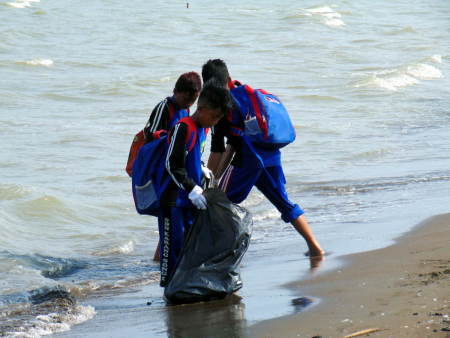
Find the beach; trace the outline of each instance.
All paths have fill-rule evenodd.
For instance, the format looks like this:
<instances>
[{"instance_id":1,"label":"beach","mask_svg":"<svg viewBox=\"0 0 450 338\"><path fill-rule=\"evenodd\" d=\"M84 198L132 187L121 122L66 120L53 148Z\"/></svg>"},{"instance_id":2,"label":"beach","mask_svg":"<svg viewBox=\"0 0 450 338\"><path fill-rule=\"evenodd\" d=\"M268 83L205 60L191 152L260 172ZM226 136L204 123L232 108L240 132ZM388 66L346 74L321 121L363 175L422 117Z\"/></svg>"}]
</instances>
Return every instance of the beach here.
<instances>
[{"instance_id":1,"label":"beach","mask_svg":"<svg viewBox=\"0 0 450 338\"><path fill-rule=\"evenodd\" d=\"M393 337L450 337L450 213L434 217L426 221L410 232L401 237L391 246L382 249L345 256L345 266L336 270L314 278L290 284L290 287L301 289L307 297L320 298L320 303L308 310L295 315L268 321L250 327L249 332L251 337L344 337L358 332L371 331L370 336Z\"/></svg>"},{"instance_id":2,"label":"beach","mask_svg":"<svg viewBox=\"0 0 450 338\"><path fill-rule=\"evenodd\" d=\"M391 318L397 301L408 309L430 297L425 290L437 285L441 291L448 275L428 261L417 272L409 265L400 270L390 264L396 259L410 264L423 253L390 253L405 246L401 237L425 219L450 212L450 92L450 37L447 2L372 1L245 1L212 2L144 1L129 3L116 0L91 2L0 0L0 73L0 133L2 140L0 163L0 336L36 337L52 334L58 337L242 337L281 330L282 335L343 335L367 328L380 328L371 335L385 335L396 328L382 321ZM124 171L133 137L144 127L154 106L173 93L174 83L183 72L200 72L207 59L223 58L234 80L273 93L283 102L296 129L296 141L281 149L288 199L303 209L316 238L329 254L316 267L304 254L308 249L304 241L257 188L240 204L252 213L254 224L250 245L241 265L242 288L235 296L223 301L167 308L159 284L159 264L152 260L159 238L157 219L136 214L129 175ZM443 336L445 310L439 310L441 297L436 295L433 310L416 309L395 324ZM381 295L370 306L369 286L389 283L388 292L404 281L398 295ZM399 295L428 280L420 296L411 289L411 305ZM209 161L210 136L201 160ZM446 259L430 247L432 259ZM414 245L434 245L432 240ZM431 320L428 330L421 326Z\"/></svg>"},{"instance_id":3,"label":"beach","mask_svg":"<svg viewBox=\"0 0 450 338\"><path fill-rule=\"evenodd\" d=\"M118 297L104 294L96 299L90 299L89 303L95 306L97 313L93 319L80 325L73 326L71 331L55 335L58 337L121 337L125 336L142 337L280 337L352 337L358 334L385 337L450 337L450 251L448 247L450 236L450 214L436 216L421 223L412 231L397 239L395 244L381 249L344 256L340 267L322 274L319 269L310 277L281 286L269 287L275 281L267 281L268 289L248 292L255 280L246 271L243 290L225 300L168 307L160 297L151 298L157 291L150 285ZM266 306L267 300L279 296L283 299L282 288L298 296L286 304L294 314L263 321L250 320L252 310L245 295L259 300L258 311L267 313L269 317L276 317L280 307Z\"/></svg>"}]
</instances>

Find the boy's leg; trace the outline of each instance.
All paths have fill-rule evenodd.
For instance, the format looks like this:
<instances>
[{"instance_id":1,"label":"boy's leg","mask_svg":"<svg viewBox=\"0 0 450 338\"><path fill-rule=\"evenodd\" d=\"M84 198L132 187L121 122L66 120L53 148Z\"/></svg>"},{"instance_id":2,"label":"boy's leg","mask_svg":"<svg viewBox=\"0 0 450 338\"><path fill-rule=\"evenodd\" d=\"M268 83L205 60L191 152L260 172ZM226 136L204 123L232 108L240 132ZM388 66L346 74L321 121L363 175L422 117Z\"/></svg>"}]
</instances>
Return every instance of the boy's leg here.
<instances>
[{"instance_id":1,"label":"boy's leg","mask_svg":"<svg viewBox=\"0 0 450 338\"><path fill-rule=\"evenodd\" d=\"M220 182L219 188L225 192L229 200L235 203L240 203L247 198L247 197L262 171L262 168L252 167L237 167L230 165L226 170L223 175Z\"/></svg>"},{"instance_id":2,"label":"boy's leg","mask_svg":"<svg viewBox=\"0 0 450 338\"><path fill-rule=\"evenodd\" d=\"M158 222L160 238L160 269L161 273L160 286L165 287L168 283L173 272L180 254L183 245L185 221L184 216L183 209L176 207L163 207L160 215L158 218Z\"/></svg>"},{"instance_id":3,"label":"boy's leg","mask_svg":"<svg viewBox=\"0 0 450 338\"><path fill-rule=\"evenodd\" d=\"M304 215L303 210L298 205L291 202L288 197L285 187L286 180L281 166L276 166L272 167L267 167L261 174L255 185L269 200L280 212L283 220L292 224L297 231L305 240L308 246L310 256L320 256L324 254L324 252L315 238Z\"/></svg>"}]
</instances>

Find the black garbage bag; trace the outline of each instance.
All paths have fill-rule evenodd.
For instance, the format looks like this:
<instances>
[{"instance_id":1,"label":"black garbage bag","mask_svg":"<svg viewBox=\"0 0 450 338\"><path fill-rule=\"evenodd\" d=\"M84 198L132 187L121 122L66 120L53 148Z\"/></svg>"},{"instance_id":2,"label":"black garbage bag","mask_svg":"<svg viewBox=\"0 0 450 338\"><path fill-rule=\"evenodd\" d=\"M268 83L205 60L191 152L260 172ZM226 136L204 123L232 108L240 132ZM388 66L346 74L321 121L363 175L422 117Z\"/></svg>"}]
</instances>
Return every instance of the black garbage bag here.
<instances>
[{"instance_id":1,"label":"black garbage bag","mask_svg":"<svg viewBox=\"0 0 450 338\"><path fill-rule=\"evenodd\" d=\"M249 245L253 223L251 215L247 210L229 201L224 192L218 189L207 189L204 193L208 203L208 210L200 211L186 238L177 266L168 285L165 289L164 295L169 302L175 304L205 301L222 298L242 288L239 265Z\"/></svg>"}]
</instances>

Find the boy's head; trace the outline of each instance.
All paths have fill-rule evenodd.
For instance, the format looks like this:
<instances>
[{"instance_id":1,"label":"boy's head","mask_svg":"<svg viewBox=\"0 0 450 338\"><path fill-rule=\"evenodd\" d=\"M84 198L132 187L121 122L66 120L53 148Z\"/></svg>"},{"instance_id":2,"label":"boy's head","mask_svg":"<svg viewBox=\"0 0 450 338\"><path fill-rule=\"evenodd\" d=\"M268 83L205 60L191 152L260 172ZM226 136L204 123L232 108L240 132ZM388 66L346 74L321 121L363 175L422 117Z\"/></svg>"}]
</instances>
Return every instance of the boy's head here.
<instances>
[{"instance_id":1,"label":"boy's head","mask_svg":"<svg viewBox=\"0 0 450 338\"><path fill-rule=\"evenodd\" d=\"M178 79L176 83L173 91L175 100L179 107L183 109L189 108L195 102L199 95L202 86L201 79L199 74L195 72L189 72L181 75Z\"/></svg>"},{"instance_id":2,"label":"boy's head","mask_svg":"<svg viewBox=\"0 0 450 338\"><path fill-rule=\"evenodd\" d=\"M219 82L212 77L204 86L200 94L197 105L197 110L195 114L195 119L198 124L205 128L215 126L219 121L231 108L231 97L228 90L221 86Z\"/></svg>"},{"instance_id":3,"label":"boy's head","mask_svg":"<svg viewBox=\"0 0 450 338\"><path fill-rule=\"evenodd\" d=\"M224 88L228 88L228 83L230 79L230 75L229 74L228 69L224 61L220 59L209 59L202 67L202 74L203 82L205 83L211 79L211 78L215 78L218 83Z\"/></svg>"}]
</instances>

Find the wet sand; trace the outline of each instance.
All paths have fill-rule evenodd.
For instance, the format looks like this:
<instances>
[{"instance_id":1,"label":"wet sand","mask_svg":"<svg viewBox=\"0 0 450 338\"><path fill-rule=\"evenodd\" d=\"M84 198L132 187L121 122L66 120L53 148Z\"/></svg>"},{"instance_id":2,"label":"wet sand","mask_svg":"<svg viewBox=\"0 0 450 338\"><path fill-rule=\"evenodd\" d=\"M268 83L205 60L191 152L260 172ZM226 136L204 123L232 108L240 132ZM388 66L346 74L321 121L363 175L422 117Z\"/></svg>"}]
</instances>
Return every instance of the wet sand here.
<instances>
[{"instance_id":1,"label":"wet sand","mask_svg":"<svg viewBox=\"0 0 450 338\"><path fill-rule=\"evenodd\" d=\"M167 306L162 299L162 289L154 283L131 290L122 290L122 294L106 293L83 300L84 305L94 306L97 313L93 319L74 327L69 331L54 335L58 337L200 337L342 337L369 329L373 330L368 336L393 337L450 337L450 214L435 217L417 226L414 230L398 239L394 245L379 250L344 256L344 263L334 270L330 269L331 255L314 274L306 278L300 272L307 262L306 258L300 259L296 250L283 247L277 255L261 253L261 263L246 262L242 270L244 287L238 294L221 301L177 306Z\"/></svg>"},{"instance_id":2,"label":"wet sand","mask_svg":"<svg viewBox=\"0 0 450 338\"><path fill-rule=\"evenodd\" d=\"M386 248L368 252L345 256L346 264L337 270L316 277L290 284L289 287L302 290L305 296L320 300L318 304L299 314L261 322L249 328L247 332L251 337L330 337L363 336L398 337L450 337L450 213L431 218L397 240L395 244Z\"/></svg>"}]
</instances>

